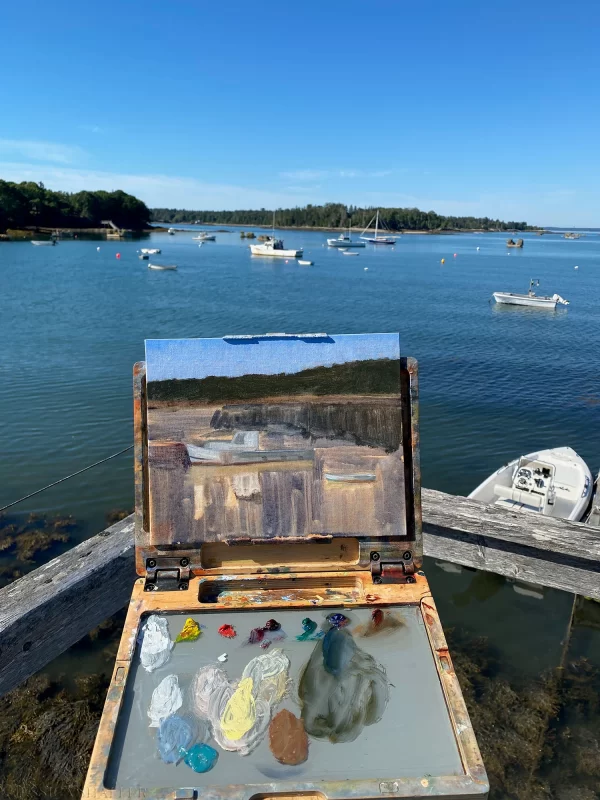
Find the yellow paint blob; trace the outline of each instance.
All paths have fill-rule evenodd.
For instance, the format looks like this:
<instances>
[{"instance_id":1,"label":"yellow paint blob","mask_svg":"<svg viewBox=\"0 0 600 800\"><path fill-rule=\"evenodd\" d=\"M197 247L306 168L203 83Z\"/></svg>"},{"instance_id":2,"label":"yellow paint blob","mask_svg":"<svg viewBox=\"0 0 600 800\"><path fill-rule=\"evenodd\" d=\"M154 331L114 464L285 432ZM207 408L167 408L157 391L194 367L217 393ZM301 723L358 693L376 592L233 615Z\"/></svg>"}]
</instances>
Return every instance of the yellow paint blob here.
<instances>
[{"instance_id":1,"label":"yellow paint blob","mask_svg":"<svg viewBox=\"0 0 600 800\"><path fill-rule=\"evenodd\" d=\"M186 619L186 620L182 630L178 635L176 639L176 643L188 641L195 641L200 637L201 633L199 625L191 618Z\"/></svg>"},{"instance_id":2,"label":"yellow paint blob","mask_svg":"<svg viewBox=\"0 0 600 800\"><path fill-rule=\"evenodd\" d=\"M221 718L220 723L223 734L231 741L238 741L252 728L256 720L256 709L254 699L252 695L253 683L253 678L243 678L227 703Z\"/></svg>"}]
</instances>

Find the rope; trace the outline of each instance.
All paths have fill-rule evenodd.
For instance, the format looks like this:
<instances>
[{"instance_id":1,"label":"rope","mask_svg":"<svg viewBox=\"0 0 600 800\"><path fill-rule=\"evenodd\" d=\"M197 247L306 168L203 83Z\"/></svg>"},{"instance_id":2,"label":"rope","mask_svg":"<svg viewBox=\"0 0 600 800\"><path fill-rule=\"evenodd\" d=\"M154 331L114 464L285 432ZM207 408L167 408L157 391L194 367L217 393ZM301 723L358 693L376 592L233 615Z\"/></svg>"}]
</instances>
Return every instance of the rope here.
<instances>
[{"instance_id":1,"label":"rope","mask_svg":"<svg viewBox=\"0 0 600 800\"><path fill-rule=\"evenodd\" d=\"M132 449L135 445L131 445L111 455L60 479L26 495L0 508L0 513L46 490L63 482L112 459Z\"/></svg>"}]
</instances>

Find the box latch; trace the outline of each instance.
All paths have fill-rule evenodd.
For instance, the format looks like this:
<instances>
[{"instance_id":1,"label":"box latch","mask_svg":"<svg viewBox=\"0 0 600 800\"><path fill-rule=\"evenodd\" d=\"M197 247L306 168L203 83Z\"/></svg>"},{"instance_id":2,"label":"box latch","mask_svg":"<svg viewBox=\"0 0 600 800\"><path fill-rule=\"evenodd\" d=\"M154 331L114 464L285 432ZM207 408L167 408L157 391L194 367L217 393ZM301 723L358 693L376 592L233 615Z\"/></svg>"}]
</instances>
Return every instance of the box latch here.
<instances>
[{"instance_id":1,"label":"box latch","mask_svg":"<svg viewBox=\"0 0 600 800\"><path fill-rule=\"evenodd\" d=\"M387 557L383 560L379 552L373 550L370 554L370 566L372 578L374 584L415 583L415 578L414 576L415 568L412 556L412 552L407 550L403 553L401 558L396 559Z\"/></svg>"},{"instance_id":2,"label":"box latch","mask_svg":"<svg viewBox=\"0 0 600 800\"><path fill-rule=\"evenodd\" d=\"M146 559L146 576L144 588L145 591L179 591L188 589L190 577L189 558L185 557L184 558L158 556Z\"/></svg>"}]
</instances>

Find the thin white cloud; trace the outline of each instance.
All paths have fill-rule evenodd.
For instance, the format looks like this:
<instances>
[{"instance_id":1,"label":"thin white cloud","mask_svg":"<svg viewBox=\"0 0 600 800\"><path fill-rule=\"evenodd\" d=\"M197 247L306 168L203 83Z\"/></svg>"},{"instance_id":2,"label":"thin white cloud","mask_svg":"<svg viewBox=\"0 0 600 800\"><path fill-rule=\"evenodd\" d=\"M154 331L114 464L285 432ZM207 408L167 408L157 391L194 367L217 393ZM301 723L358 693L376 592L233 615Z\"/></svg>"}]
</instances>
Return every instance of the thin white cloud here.
<instances>
[{"instance_id":1,"label":"thin white cloud","mask_svg":"<svg viewBox=\"0 0 600 800\"><path fill-rule=\"evenodd\" d=\"M63 164L74 164L81 161L85 155L85 151L77 146L71 146L45 141L8 139L0 138L0 157L28 159L35 161Z\"/></svg>"},{"instance_id":2,"label":"thin white cloud","mask_svg":"<svg viewBox=\"0 0 600 800\"><path fill-rule=\"evenodd\" d=\"M103 129L99 126L94 124L80 124L77 128L85 132L92 133L96 134L103 133Z\"/></svg>"},{"instance_id":3,"label":"thin white cloud","mask_svg":"<svg viewBox=\"0 0 600 800\"><path fill-rule=\"evenodd\" d=\"M386 177L393 174L394 170L389 169L381 170L346 169L336 170L323 170L304 169L299 170L279 172L279 176L286 179L301 181L311 181L328 178L357 179Z\"/></svg>"},{"instance_id":4,"label":"thin white cloud","mask_svg":"<svg viewBox=\"0 0 600 800\"><path fill-rule=\"evenodd\" d=\"M272 191L227 184L215 184L191 178L158 174L133 174L77 169L55 165L42 165L8 162L0 162L0 178L11 181L42 181L48 188L70 192L77 192L85 189L113 191L121 189L140 198L150 207L201 209L234 209L292 207L316 201L310 188L297 187L298 191Z\"/></svg>"}]
</instances>

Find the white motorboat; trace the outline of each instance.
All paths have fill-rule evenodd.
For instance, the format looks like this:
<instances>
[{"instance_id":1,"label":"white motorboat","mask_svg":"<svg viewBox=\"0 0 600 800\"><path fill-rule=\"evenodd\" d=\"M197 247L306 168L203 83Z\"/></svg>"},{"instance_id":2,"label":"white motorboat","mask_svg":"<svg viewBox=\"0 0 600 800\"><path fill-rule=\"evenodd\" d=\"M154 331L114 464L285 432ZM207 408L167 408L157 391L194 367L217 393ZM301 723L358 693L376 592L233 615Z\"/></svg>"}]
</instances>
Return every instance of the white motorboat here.
<instances>
[{"instance_id":1,"label":"white motorboat","mask_svg":"<svg viewBox=\"0 0 600 800\"><path fill-rule=\"evenodd\" d=\"M304 266L308 266L313 265L314 262L309 260L300 260L302 259L298 260L298 264Z\"/></svg>"},{"instance_id":2,"label":"white motorboat","mask_svg":"<svg viewBox=\"0 0 600 800\"><path fill-rule=\"evenodd\" d=\"M360 238L367 242L377 245L395 245L397 237L393 236L379 235L379 210L377 210L376 214L369 223L361 235ZM369 229L374 220L375 222L375 228L374 235L365 236L365 234ZM382 220L382 226L385 230L385 226Z\"/></svg>"},{"instance_id":3,"label":"white motorboat","mask_svg":"<svg viewBox=\"0 0 600 800\"><path fill-rule=\"evenodd\" d=\"M149 263L147 268L154 270L159 270L164 271L168 270L172 271L177 269L177 265L161 265Z\"/></svg>"},{"instance_id":4,"label":"white motorboat","mask_svg":"<svg viewBox=\"0 0 600 800\"><path fill-rule=\"evenodd\" d=\"M351 247L358 248L362 248L366 247L365 241L353 240L351 234L351 221L348 228L348 233L342 233L338 238L328 238L327 243L329 247L342 248L347 248Z\"/></svg>"},{"instance_id":5,"label":"white motorboat","mask_svg":"<svg viewBox=\"0 0 600 800\"><path fill-rule=\"evenodd\" d=\"M360 254L356 252L344 251L343 250L343 255L346 256L359 256Z\"/></svg>"},{"instance_id":6,"label":"white motorboat","mask_svg":"<svg viewBox=\"0 0 600 800\"><path fill-rule=\"evenodd\" d=\"M275 212L273 212L273 220L272 235L268 237L265 241L260 244L250 245L251 255L274 257L287 258L302 258L303 254L303 249L285 249L283 240L275 237Z\"/></svg>"},{"instance_id":7,"label":"white motorboat","mask_svg":"<svg viewBox=\"0 0 600 800\"><path fill-rule=\"evenodd\" d=\"M600 484L600 472L599 472L594 483L592 495L592 501L588 512L583 519L584 523L600 529L600 496L598 491Z\"/></svg>"},{"instance_id":8,"label":"white motorboat","mask_svg":"<svg viewBox=\"0 0 600 800\"><path fill-rule=\"evenodd\" d=\"M53 246L57 243L56 242L53 238L52 240L31 240L32 245L37 246Z\"/></svg>"},{"instance_id":9,"label":"white motorboat","mask_svg":"<svg viewBox=\"0 0 600 800\"><path fill-rule=\"evenodd\" d=\"M303 254L303 249L285 249L283 240L271 236L263 243L250 246L252 255L287 258L301 258Z\"/></svg>"},{"instance_id":10,"label":"white motorboat","mask_svg":"<svg viewBox=\"0 0 600 800\"><path fill-rule=\"evenodd\" d=\"M193 237L192 236L193 240L204 242L207 241L216 241L216 236L212 234L205 233L201 233L200 235Z\"/></svg>"},{"instance_id":11,"label":"white motorboat","mask_svg":"<svg viewBox=\"0 0 600 800\"><path fill-rule=\"evenodd\" d=\"M167 232L170 235L175 235L175 229L173 228L169 228Z\"/></svg>"},{"instance_id":12,"label":"white motorboat","mask_svg":"<svg viewBox=\"0 0 600 800\"><path fill-rule=\"evenodd\" d=\"M499 506L511 511L534 513L574 521L580 521L589 506L592 488L592 475L585 461L570 447L559 447L527 454L501 467L472 492L468 496L483 503Z\"/></svg>"},{"instance_id":13,"label":"white motorboat","mask_svg":"<svg viewBox=\"0 0 600 800\"><path fill-rule=\"evenodd\" d=\"M157 248L150 249L146 248L146 249L143 248L139 251L143 254L153 255L157 254L161 254L161 249Z\"/></svg>"},{"instance_id":14,"label":"white motorboat","mask_svg":"<svg viewBox=\"0 0 600 800\"><path fill-rule=\"evenodd\" d=\"M539 280L535 279L531 279L529 289L527 294L512 293L504 292L494 292L493 295L495 301L500 304L528 306L541 308L556 309L557 304L569 305L569 302L557 294L551 296L539 296L534 293L533 288L539 286Z\"/></svg>"}]
</instances>

